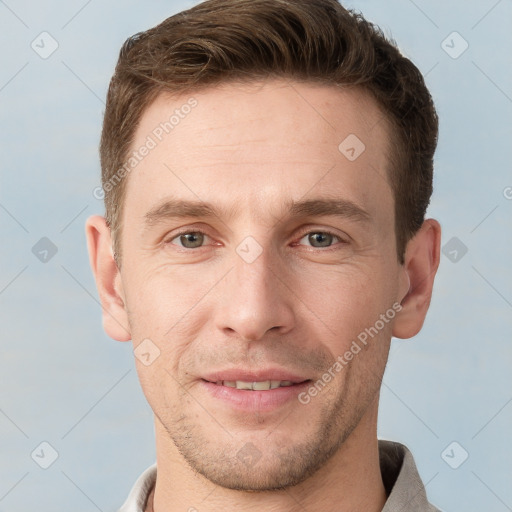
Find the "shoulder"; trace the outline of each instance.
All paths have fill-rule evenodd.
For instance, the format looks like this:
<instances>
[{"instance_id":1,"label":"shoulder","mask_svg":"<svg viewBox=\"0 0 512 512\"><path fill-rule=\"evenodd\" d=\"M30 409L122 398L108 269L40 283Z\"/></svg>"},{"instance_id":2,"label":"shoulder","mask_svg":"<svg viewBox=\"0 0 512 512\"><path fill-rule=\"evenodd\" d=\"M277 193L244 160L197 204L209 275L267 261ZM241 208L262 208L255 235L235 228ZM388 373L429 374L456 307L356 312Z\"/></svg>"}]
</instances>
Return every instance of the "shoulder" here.
<instances>
[{"instance_id":1,"label":"shoulder","mask_svg":"<svg viewBox=\"0 0 512 512\"><path fill-rule=\"evenodd\" d=\"M413 456L409 449L404 445L396 442L379 440L379 454L382 478L388 497L384 508L382 512L393 512L403 510L407 510L410 512L440 512L438 508L429 503L426 494L425 487L417 470Z\"/></svg>"},{"instance_id":2,"label":"shoulder","mask_svg":"<svg viewBox=\"0 0 512 512\"><path fill-rule=\"evenodd\" d=\"M144 471L138 478L132 488L126 500L118 512L144 512L147 500L148 497L156 481L157 467L155 463Z\"/></svg>"}]
</instances>

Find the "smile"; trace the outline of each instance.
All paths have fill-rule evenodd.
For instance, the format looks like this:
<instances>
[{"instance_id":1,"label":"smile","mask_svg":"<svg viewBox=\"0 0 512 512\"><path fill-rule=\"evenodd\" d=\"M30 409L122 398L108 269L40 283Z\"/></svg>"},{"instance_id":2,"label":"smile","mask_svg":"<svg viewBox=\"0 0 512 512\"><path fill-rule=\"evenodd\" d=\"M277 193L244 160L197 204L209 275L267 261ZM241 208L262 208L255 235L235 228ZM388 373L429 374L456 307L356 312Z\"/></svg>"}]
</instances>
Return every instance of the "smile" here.
<instances>
[{"instance_id":1,"label":"smile","mask_svg":"<svg viewBox=\"0 0 512 512\"><path fill-rule=\"evenodd\" d=\"M226 380L212 381L200 379L201 387L211 398L222 403L230 409L248 413L258 411L259 413L275 411L286 404L299 404L297 396L302 392L304 392L311 383L310 379L295 382L288 380L276 380L250 381L236 380L232 381Z\"/></svg>"},{"instance_id":2,"label":"smile","mask_svg":"<svg viewBox=\"0 0 512 512\"><path fill-rule=\"evenodd\" d=\"M276 389L282 387L286 387L294 385L291 381L287 380L280 381L278 380L267 380L263 381L249 382L237 380L238 381L217 381L216 384L220 386L224 386L241 390L262 391L266 391L272 389Z\"/></svg>"}]
</instances>

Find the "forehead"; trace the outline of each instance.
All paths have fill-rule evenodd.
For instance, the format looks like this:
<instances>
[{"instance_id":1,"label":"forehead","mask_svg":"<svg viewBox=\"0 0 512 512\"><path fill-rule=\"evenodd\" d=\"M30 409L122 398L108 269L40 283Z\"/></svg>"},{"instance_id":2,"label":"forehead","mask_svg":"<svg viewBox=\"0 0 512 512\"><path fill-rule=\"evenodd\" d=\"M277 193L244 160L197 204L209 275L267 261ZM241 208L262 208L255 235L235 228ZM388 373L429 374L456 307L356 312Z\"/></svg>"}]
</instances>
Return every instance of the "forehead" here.
<instances>
[{"instance_id":1,"label":"forehead","mask_svg":"<svg viewBox=\"0 0 512 512\"><path fill-rule=\"evenodd\" d=\"M186 94L174 95L164 92L159 94L144 111L135 134L134 145L150 134L158 142L169 139L180 140L180 133L184 136L206 136L207 140L189 140L191 147L196 142L213 142L218 152L232 143L249 142L251 133L264 128L266 132L278 132L281 136L289 135L288 142L318 142L336 143L346 129L363 138L368 135L387 138L387 122L373 97L363 89L352 86L325 85L309 82L297 82L281 79L275 79L246 83L230 82ZM216 133L215 128L221 128L223 132ZM271 141L267 138L264 142L267 146ZM381 149L378 144L374 144L374 149Z\"/></svg>"},{"instance_id":2,"label":"forehead","mask_svg":"<svg viewBox=\"0 0 512 512\"><path fill-rule=\"evenodd\" d=\"M296 200L311 192L332 197L339 193L358 204L367 203L369 212L378 215L379 207L392 208L392 196L387 177L388 132L385 119L373 99L363 90L281 80L271 80L247 84L231 83L180 96L161 93L144 113L135 134L130 154L138 153L137 160L127 182L125 196L126 208L134 207L131 198L148 208L170 194L188 199L207 200L228 207L236 203L241 210L250 210L253 216L266 214L273 203Z\"/></svg>"}]
</instances>

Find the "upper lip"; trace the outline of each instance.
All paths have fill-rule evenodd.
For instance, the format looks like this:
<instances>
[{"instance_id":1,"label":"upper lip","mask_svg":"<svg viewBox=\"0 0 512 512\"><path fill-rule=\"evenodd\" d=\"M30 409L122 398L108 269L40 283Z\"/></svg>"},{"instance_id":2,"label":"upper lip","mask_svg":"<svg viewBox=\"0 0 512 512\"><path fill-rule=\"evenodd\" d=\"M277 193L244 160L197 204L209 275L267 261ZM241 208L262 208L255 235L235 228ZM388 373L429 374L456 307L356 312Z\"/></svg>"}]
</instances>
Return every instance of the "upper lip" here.
<instances>
[{"instance_id":1,"label":"upper lip","mask_svg":"<svg viewBox=\"0 0 512 512\"><path fill-rule=\"evenodd\" d=\"M294 384L303 382L310 379L307 377L301 376L283 369L273 368L257 370L248 370L232 368L232 369L221 370L203 375L202 379L212 382L229 381L257 382L274 380L275 381L289 381Z\"/></svg>"}]
</instances>

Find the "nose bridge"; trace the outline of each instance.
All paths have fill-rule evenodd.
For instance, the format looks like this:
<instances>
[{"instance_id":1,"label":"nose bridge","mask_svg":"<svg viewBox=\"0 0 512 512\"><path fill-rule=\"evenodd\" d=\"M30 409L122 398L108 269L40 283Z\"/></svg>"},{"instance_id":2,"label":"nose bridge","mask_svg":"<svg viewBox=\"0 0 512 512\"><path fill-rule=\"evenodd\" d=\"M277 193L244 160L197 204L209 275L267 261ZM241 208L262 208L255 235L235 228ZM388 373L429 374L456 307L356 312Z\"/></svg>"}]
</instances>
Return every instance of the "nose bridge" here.
<instances>
[{"instance_id":1,"label":"nose bridge","mask_svg":"<svg viewBox=\"0 0 512 512\"><path fill-rule=\"evenodd\" d=\"M236 282L237 289L242 292L242 296L246 296L248 299L260 297L269 299L272 291L272 285L275 284L272 280L274 273L272 266L276 267L276 259L268 247L264 250L260 245L261 249L254 247L251 241L241 243L237 250L237 256L235 259L234 278Z\"/></svg>"},{"instance_id":2,"label":"nose bridge","mask_svg":"<svg viewBox=\"0 0 512 512\"><path fill-rule=\"evenodd\" d=\"M272 329L284 333L293 327L293 312L291 302L285 288L275 274L281 269L281 262L277 253L273 252L268 244L265 248L253 239L245 239L237 248L233 258L233 271L229 273L222 289L221 303L217 309L217 327L227 332L235 332L242 338L246 340L257 340L263 337L268 330Z\"/></svg>"}]
</instances>

